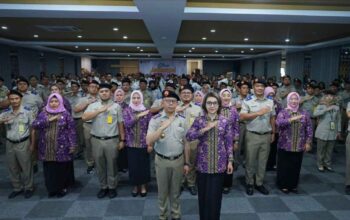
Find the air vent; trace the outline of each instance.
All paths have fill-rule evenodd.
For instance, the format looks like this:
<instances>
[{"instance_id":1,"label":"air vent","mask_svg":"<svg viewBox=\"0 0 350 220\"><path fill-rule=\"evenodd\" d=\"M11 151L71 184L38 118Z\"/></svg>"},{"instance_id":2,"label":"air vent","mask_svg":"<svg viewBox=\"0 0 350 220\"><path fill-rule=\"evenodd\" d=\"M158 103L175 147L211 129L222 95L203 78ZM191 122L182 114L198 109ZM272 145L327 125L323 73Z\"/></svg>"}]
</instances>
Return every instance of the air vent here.
<instances>
[{"instance_id":1,"label":"air vent","mask_svg":"<svg viewBox=\"0 0 350 220\"><path fill-rule=\"evenodd\" d=\"M55 26L41 25L37 25L38 28L45 30L49 32L79 32L82 30L74 26Z\"/></svg>"}]
</instances>

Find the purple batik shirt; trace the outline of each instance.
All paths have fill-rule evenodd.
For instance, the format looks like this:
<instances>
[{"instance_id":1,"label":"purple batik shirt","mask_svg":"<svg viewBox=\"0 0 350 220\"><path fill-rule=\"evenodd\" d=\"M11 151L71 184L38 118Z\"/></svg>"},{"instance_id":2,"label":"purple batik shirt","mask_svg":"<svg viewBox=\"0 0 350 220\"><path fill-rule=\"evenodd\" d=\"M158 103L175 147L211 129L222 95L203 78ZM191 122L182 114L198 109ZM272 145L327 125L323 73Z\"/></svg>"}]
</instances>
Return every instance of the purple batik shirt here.
<instances>
[{"instance_id":1,"label":"purple batik shirt","mask_svg":"<svg viewBox=\"0 0 350 220\"><path fill-rule=\"evenodd\" d=\"M56 140L55 147L56 145L55 161L64 162L73 160L73 155L69 153L70 148L77 146L77 140L75 124L74 120L70 114L66 111L59 113L62 116L57 120L56 135ZM50 128L48 118L48 114L44 109L37 117L33 123L32 126L35 130L39 132L39 141L38 146L39 160L45 161L46 147L49 140L47 138L49 132L53 132L48 128Z\"/></svg>"},{"instance_id":2,"label":"purple batik shirt","mask_svg":"<svg viewBox=\"0 0 350 220\"><path fill-rule=\"evenodd\" d=\"M128 147L142 148L146 148L147 146L146 142L146 138L148 127L149 122L152 116L152 114L150 113L136 120L136 115L142 112L138 111L134 111L131 107L128 107L123 110L123 116L125 129L126 137L126 142Z\"/></svg>"},{"instance_id":3,"label":"purple batik shirt","mask_svg":"<svg viewBox=\"0 0 350 220\"><path fill-rule=\"evenodd\" d=\"M292 111L285 109L280 111L277 117L276 122L279 132L278 148L286 151L293 152L301 152L305 150L305 144L312 142L313 133L312 124L309 113L304 110L299 110L294 113ZM305 115L298 121L289 122L289 119L298 115Z\"/></svg>"},{"instance_id":4,"label":"purple batik shirt","mask_svg":"<svg viewBox=\"0 0 350 220\"><path fill-rule=\"evenodd\" d=\"M188 131L185 138L189 141L199 140L197 147L197 170L201 173L207 173L212 174L219 173L223 173L226 171L228 162L233 160L233 135L231 126L231 122L225 117L221 115L217 116L215 120L218 120L218 126L202 134L200 131L202 129L207 125L210 120L207 116L203 116L197 117L191 127Z\"/></svg>"},{"instance_id":5,"label":"purple batik shirt","mask_svg":"<svg viewBox=\"0 0 350 220\"><path fill-rule=\"evenodd\" d=\"M222 107L221 111L221 115L222 115L230 120L231 126L232 131L234 140L239 140L239 131L240 133L239 124L239 115L235 107L233 106L229 106L231 107Z\"/></svg>"}]
</instances>

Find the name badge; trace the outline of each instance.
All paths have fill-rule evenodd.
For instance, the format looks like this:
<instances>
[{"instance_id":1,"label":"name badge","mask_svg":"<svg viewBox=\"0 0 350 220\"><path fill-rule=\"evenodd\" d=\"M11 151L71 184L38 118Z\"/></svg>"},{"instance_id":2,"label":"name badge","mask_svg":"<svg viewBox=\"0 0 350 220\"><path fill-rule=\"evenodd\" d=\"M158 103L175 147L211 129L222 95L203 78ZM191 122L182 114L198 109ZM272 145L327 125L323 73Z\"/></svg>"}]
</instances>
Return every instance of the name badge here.
<instances>
[{"instance_id":1,"label":"name badge","mask_svg":"<svg viewBox=\"0 0 350 220\"><path fill-rule=\"evenodd\" d=\"M25 124L20 123L18 127L19 134L20 132L21 134L24 133L25 130L24 125Z\"/></svg>"},{"instance_id":2,"label":"name badge","mask_svg":"<svg viewBox=\"0 0 350 220\"><path fill-rule=\"evenodd\" d=\"M330 122L330 130L335 130L335 122L331 121L333 122Z\"/></svg>"},{"instance_id":3,"label":"name badge","mask_svg":"<svg viewBox=\"0 0 350 220\"><path fill-rule=\"evenodd\" d=\"M107 122L108 124L112 124L113 122L112 114L111 116L110 113L107 117Z\"/></svg>"}]
</instances>

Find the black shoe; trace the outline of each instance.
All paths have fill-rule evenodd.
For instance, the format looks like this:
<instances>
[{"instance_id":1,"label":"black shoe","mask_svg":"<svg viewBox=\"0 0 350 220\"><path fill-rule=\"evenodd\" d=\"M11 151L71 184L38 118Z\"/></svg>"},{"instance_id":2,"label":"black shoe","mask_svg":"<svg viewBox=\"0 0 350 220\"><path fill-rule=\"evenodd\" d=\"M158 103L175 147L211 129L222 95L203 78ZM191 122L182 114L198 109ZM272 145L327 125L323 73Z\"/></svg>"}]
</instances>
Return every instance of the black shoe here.
<instances>
[{"instance_id":1,"label":"black shoe","mask_svg":"<svg viewBox=\"0 0 350 220\"><path fill-rule=\"evenodd\" d=\"M281 189L283 188L279 189L282 190L280 191L286 194L289 194L289 190L285 188Z\"/></svg>"},{"instance_id":2,"label":"black shoe","mask_svg":"<svg viewBox=\"0 0 350 220\"><path fill-rule=\"evenodd\" d=\"M98 196L96 197L100 199L105 197L108 193L108 189L100 189L100 190L97 195Z\"/></svg>"},{"instance_id":3,"label":"black shoe","mask_svg":"<svg viewBox=\"0 0 350 220\"><path fill-rule=\"evenodd\" d=\"M246 194L250 196L254 194L254 190L253 185L249 185L249 183L246 187Z\"/></svg>"},{"instance_id":4,"label":"black shoe","mask_svg":"<svg viewBox=\"0 0 350 220\"><path fill-rule=\"evenodd\" d=\"M192 186L188 188L189 191L191 195L195 196L196 194L197 196L197 190L195 186Z\"/></svg>"},{"instance_id":5,"label":"black shoe","mask_svg":"<svg viewBox=\"0 0 350 220\"><path fill-rule=\"evenodd\" d=\"M291 189L290 192L297 194L299 193L298 189L296 187L295 189Z\"/></svg>"},{"instance_id":6,"label":"black shoe","mask_svg":"<svg viewBox=\"0 0 350 220\"><path fill-rule=\"evenodd\" d=\"M350 185L347 185L345 188L345 193L348 195L350 195Z\"/></svg>"},{"instance_id":7,"label":"black shoe","mask_svg":"<svg viewBox=\"0 0 350 220\"><path fill-rule=\"evenodd\" d=\"M334 169L333 168L329 166L325 166L324 168L326 168L324 169L330 172L334 172Z\"/></svg>"},{"instance_id":8,"label":"black shoe","mask_svg":"<svg viewBox=\"0 0 350 220\"><path fill-rule=\"evenodd\" d=\"M269 191L263 186L265 185L260 185L262 186L255 186L255 189L261 193L265 195L268 195L269 193Z\"/></svg>"},{"instance_id":9,"label":"black shoe","mask_svg":"<svg viewBox=\"0 0 350 220\"><path fill-rule=\"evenodd\" d=\"M147 191L143 192L140 193L141 197L146 197L147 195Z\"/></svg>"},{"instance_id":10,"label":"black shoe","mask_svg":"<svg viewBox=\"0 0 350 220\"><path fill-rule=\"evenodd\" d=\"M117 192L116 189L109 189L108 195L110 199L112 199L116 197L117 196Z\"/></svg>"},{"instance_id":11,"label":"black shoe","mask_svg":"<svg viewBox=\"0 0 350 220\"><path fill-rule=\"evenodd\" d=\"M19 190L21 191L13 191L8 197L8 199L12 199L21 194L22 192L23 194L23 190Z\"/></svg>"},{"instance_id":12,"label":"black shoe","mask_svg":"<svg viewBox=\"0 0 350 220\"><path fill-rule=\"evenodd\" d=\"M137 197L138 193L138 191L134 192L133 190L131 193L132 197Z\"/></svg>"},{"instance_id":13,"label":"black shoe","mask_svg":"<svg viewBox=\"0 0 350 220\"><path fill-rule=\"evenodd\" d=\"M88 166L87 170L87 174L93 174L93 172L94 166Z\"/></svg>"},{"instance_id":14,"label":"black shoe","mask_svg":"<svg viewBox=\"0 0 350 220\"><path fill-rule=\"evenodd\" d=\"M57 198L61 198L65 196L67 193L67 189L62 189L64 190L59 191L56 195Z\"/></svg>"},{"instance_id":15,"label":"black shoe","mask_svg":"<svg viewBox=\"0 0 350 220\"><path fill-rule=\"evenodd\" d=\"M223 189L223 194L229 194L230 192L230 188L226 187Z\"/></svg>"},{"instance_id":16,"label":"black shoe","mask_svg":"<svg viewBox=\"0 0 350 220\"><path fill-rule=\"evenodd\" d=\"M34 192L34 190L25 190L24 194L24 198L26 198L27 199L32 197Z\"/></svg>"}]
</instances>

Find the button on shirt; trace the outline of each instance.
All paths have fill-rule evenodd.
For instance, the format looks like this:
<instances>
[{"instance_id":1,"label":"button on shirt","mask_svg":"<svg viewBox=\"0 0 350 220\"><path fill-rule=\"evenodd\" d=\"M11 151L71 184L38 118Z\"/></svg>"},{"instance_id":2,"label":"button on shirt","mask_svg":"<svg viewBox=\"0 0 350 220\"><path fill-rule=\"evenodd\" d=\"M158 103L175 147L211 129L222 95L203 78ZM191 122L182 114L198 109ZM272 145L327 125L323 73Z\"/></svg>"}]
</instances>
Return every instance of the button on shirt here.
<instances>
[{"instance_id":1,"label":"button on shirt","mask_svg":"<svg viewBox=\"0 0 350 220\"><path fill-rule=\"evenodd\" d=\"M176 113L174 121L164 130L164 137L159 138L155 143L154 146L155 151L158 153L168 157L177 156L183 153L184 148L185 128L185 124L186 122L184 117ZM151 120L149 124L148 130L148 134L152 133L158 130L162 122L169 119L165 112L163 110L162 112L154 116Z\"/></svg>"},{"instance_id":2,"label":"button on shirt","mask_svg":"<svg viewBox=\"0 0 350 220\"><path fill-rule=\"evenodd\" d=\"M7 117L12 118L14 118L5 123L6 130L7 132L6 136L9 140L16 141L20 140L30 135L30 128L33 122L33 113L30 108L26 107L22 105L19 110L17 114L18 115L15 115L12 108L11 107L6 111L0 114L0 119L7 118Z\"/></svg>"},{"instance_id":3,"label":"button on shirt","mask_svg":"<svg viewBox=\"0 0 350 220\"><path fill-rule=\"evenodd\" d=\"M271 109L272 109L272 111L261 116L259 116L252 120L248 120L247 123L247 130L255 132L264 133L272 131L272 128L270 122L270 118L276 115L275 111L273 107L274 105L273 100L272 100L265 98L259 99L258 100L256 96L249 96L248 98L243 101L242 106L240 113L254 113L260 111L263 107L267 107Z\"/></svg>"},{"instance_id":4,"label":"button on shirt","mask_svg":"<svg viewBox=\"0 0 350 220\"><path fill-rule=\"evenodd\" d=\"M122 110L119 104L115 103L111 100L106 104L108 105L112 104L107 111L104 112L99 114L93 119L92 120L92 125L91 134L100 137L112 137L118 135L119 135L118 125L117 123L123 122L122 111ZM105 105L102 105L101 101L97 102L96 102L89 105L85 112L91 112L96 111L104 106Z\"/></svg>"}]
</instances>

